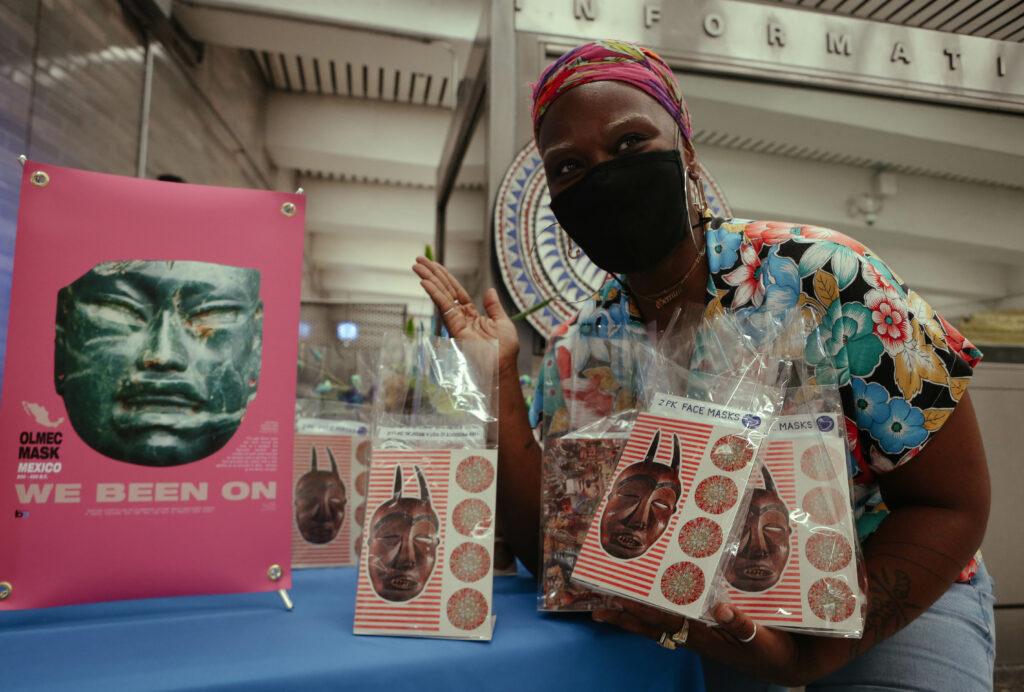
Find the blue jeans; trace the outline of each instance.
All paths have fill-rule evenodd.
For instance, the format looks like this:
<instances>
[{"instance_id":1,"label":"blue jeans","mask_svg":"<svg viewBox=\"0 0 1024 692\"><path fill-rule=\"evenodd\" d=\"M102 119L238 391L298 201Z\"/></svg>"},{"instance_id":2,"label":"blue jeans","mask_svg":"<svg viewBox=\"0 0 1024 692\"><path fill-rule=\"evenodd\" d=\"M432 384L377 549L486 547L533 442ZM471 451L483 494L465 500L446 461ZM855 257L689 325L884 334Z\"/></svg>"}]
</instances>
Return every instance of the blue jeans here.
<instances>
[{"instance_id":1,"label":"blue jeans","mask_svg":"<svg viewBox=\"0 0 1024 692\"><path fill-rule=\"evenodd\" d=\"M992 689L995 643L993 582L982 563L974 579L967 583L954 585L930 608L907 627L837 671L807 686L807 692L834 691L888 690L934 692L971 692ZM784 692L786 688L757 681L714 661L702 659L707 692Z\"/></svg>"}]
</instances>

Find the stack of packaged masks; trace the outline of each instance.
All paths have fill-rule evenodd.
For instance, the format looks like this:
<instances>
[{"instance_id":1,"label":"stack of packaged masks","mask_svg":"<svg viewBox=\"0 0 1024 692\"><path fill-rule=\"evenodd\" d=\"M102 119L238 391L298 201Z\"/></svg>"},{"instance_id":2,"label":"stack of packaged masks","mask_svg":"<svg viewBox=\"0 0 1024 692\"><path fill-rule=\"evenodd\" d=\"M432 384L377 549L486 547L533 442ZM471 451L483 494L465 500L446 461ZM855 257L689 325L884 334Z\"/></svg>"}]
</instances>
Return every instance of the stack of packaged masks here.
<instances>
[{"instance_id":1,"label":"stack of packaged masks","mask_svg":"<svg viewBox=\"0 0 1024 692\"><path fill-rule=\"evenodd\" d=\"M864 596L858 566L861 562L853 524L843 421L836 390L813 385L801 363L807 334L794 310L781 315L721 313L713 319L681 315L655 340L615 346L616 352L632 354L618 381L633 387L634 409L615 408L546 444L542 494L545 571L540 603L542 609L582 609L601 603L601 594L621 595L678 614L711 622L710 607L728 599L766 625L854 638L862 635ZM562 500L563 512L578 521L567 529L565 517L552 512L560 488L587 488L591 478L599 478L600 492L586 504L588 528L581 542L579 525L585 518ZM591 446L606 444L601 472L589 472ZM562 565L571 566L570 582L566 582ZM577 345L559 344L571 354ZM591 342L582 351L596 350Z\"/></svg>"},{"instance_id":2,"label":"stack of packaged masks","mask_svg":"<svg viewBox=\"0 0 1024 692\"><path fill-rule=\"evenodd\" d=\"M373 412L373 456L367 492L365 530L359 570L354 632L360 634L398 635L490 640L493 631L492 594L495 496L497 453L497 341L432 339L421 335L411 339L395 335L384 340Z\"/></svg>"},{"instance_id":3,"label":"stack of packaged masks","mask_svg":"<svg viewBox=\"0 0 1024 692\"><path fill-rule=\"evenodd\" d=\"M369 407L341 402L302 398L296 405L295 443L293 448L294 518L292 544L292 567L306 567L349 566L357 564L362 541L361 529L365 512L365 503L371 452Z\"/></svg>"},{"instance_id":4,"label":"stack of packaged masks","mask_svg":"<svg viewBox=\"0 0 1024 692\"><path fill-rule=\"evenodd\" d=\"M538 602L539 610L590 610L606 602L607 596L569 581L585 536L606 491L617 460L628 438L636 412L637 375L644 352L641 343L625 334L612 338L593 336L559 337L551 346L559 369L566 406L557 421L551 421L545 434L542 461L541 516L541 548L543 577Z\"/></svg>"}]
</instances>

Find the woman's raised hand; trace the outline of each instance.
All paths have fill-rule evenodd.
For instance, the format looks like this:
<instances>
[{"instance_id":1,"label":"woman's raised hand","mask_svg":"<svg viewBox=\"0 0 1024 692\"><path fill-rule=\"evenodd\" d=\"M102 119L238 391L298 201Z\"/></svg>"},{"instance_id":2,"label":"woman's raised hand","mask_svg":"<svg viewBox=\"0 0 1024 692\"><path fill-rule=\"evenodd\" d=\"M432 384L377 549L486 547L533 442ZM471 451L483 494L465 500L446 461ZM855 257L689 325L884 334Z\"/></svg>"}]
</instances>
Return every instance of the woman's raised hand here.
<instances>
[{"instance_id":1,"label":"woman's raised hand","mask_svg":"<svg viewBox=\"0 0 1024 692\"><path fill-rule=\"evenodd\" d=\"M486 314L482 314L477 310L465 289L443 265L421 256L417 258L413 270L421 279L420 283L440 312L449 334L454 338L472 338L497 339L499 343L499 365L500 369L515 368L519 347L517 330L502 307L495 289L490 287L485 294L483 301Z\"/></svg>"}]
</instances>

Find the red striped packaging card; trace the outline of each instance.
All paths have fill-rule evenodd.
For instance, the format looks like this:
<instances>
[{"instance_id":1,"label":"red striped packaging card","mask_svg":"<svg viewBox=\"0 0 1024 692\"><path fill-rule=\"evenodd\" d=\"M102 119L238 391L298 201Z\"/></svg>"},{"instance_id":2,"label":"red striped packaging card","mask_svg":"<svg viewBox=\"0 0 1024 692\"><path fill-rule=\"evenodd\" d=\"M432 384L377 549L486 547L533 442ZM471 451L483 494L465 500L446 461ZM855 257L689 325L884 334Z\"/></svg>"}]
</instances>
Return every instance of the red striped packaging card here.
<instances>
[{"instance_id":1,"label":"red striped packaging card","mask_svg":"<svg viewBox=\"0 0 1024 692\"><path fill-rule=\"evenodd\" d=\"M779 416L758 456L758 467L752 475L749 503L737 518L734 532L737 554L724 561L720 581L729 599L759 622L778 628L843 636L859 636L863 628L862 609L866 602L858 581L857 562L857 537L851 506L845 444L841 436L841 419L833 414Z\"/></svg>"},{"instance_id":2,"label":"red striped packaging card","mask_svg":"<svg viewBox=\"0 0 1024 692\"><path fill-rule=\"evenodd\" d=\"M658 393L650 410L639 415L618 463L608 491L589 530L572 575L573 581L690 617L700 617L704 612L725 542L747 484L755 455L771 422L770 412L747 410Z\"/></svg>"},{"instance_id":3,"label":"red striped packaging card","mask_svg":"<svg viewBox=\"0 0 1024 692\"><path fill-rule=\"evenodd\" d=\"M361 529L365 507L371 448L367 424L351 421L298 419L293 455L292 564L294 568L348 566L357 565L362 538Z\"/></svg>"},{"instance_id":4,"label":"red striped packaging card","mask_svg":"<svg viewBox=\"0 0 1024 692\"><path fill-rule=\"evenodd\" d=\"M493 632L492 595L495 491L497 454L495 449L417 450L375 450L369 483L363 545L359 568L354 628L356 634L412 636L489 640Z\"/></svg>"}]
</instances>

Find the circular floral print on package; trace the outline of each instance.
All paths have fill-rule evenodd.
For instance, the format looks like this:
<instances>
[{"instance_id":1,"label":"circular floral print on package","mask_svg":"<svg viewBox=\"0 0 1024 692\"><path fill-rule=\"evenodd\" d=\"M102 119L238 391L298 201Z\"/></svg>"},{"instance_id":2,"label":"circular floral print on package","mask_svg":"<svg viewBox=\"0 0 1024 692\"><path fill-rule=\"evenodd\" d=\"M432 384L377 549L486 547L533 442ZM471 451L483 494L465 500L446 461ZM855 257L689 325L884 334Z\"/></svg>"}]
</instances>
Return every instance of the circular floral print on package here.
<instances>
[{"instance_id":1,"label":"circular floral print on package","mask_svg":"<svg viewBox=\"0 0 1024 692\"><path fill-rule=\"evenodd\" d=\"M449 564L451 570L455 577L461 581L469 583L480 580L489 573L492 561L489 553L483 546L469 542L464 542L451 553Z\"/></svg>"},{"instance_id":2,"label":"circular floral print on package","mask_svg":"<svg viewBox=\"0 0 1024 692\"><path fill-rule=\"evenodd\" d=\"M840 492L833 488L822 486L808 491L804 497L802 506L814 522L824 525L834 525L844 516L847 501Z\"/></svg>"},{"instance_id":3,"label":"circular floral print on package","mask_svg":"<svg viewBox=\"0 0 1024 692\"><path fill-rule=\"evenodd\" d=\"M483 594L473 588L463 588L452 594L447 603L446 612L448 619L452 625L459 629L469 631L477 628L484 623L488 613L488 604Z\"/></svg>"},{"instance_id":4,"label":"circular floral print on package","mask_svg":"<svg viewBox=\"0 0 1024 692\"><path fill-rule=\"evenodd\" d=\"M693 563L687 562L678 562L668 567L662 575L660 584L662 595L671 602L677 605L685 605L696 601L704 591L705 585L705 580L703 571Z\"/></svg>"},{"instance_id":5,"label":"circular floral print on package","mask_svg":"<svg viewBox=\"0 0 1024 692\"><path fill-rule=\"evenodd\" d=\"M698 507L710 514L721 514L734 506L738 498L738 490L736 484L728 477L717 475L704 479L698 486L694 495Z\"/></svg>"},{"instance_id":6,"label":"circular floral print on package","mask_svg":"<svg viewBox=\"0 0 1024 692\"><path fill-rule=\"evenodd\" d=\"M808 591L808 602L813 613L821 619L830 622L841 622L852 616L856 603L856 599L849 586L844 582L838 579L830 577L825 577L816 581Z\"/></svg>"},{"instance_id":7,"label":"circular floral print on package","mask_svg":"<svg viewBox=\"0 0 1024 692\"><path fill-rule=\"evenodd\" d=\"M456 471L456 481L460 488L467 492L476 493L484 491L492 484L495 474L494 465L485 457L473 455L468 457L458 464Z\"/></svg>"},{"instance_id":8,"label":"circular floral print on package","mask_svg":"<svg viewBox=\"0 0 1024 692\"><path fill-rule=\"evenodd\" d=\"M827 449L824 445L818 444L812 446L805 450L801 456L800 466L804 474L814 480L821 481L830 481L836 477L836 470Z\"/></svg>"},{"instance_id":9,"label":"circular floral print on package","mask_svg":"<svg viewBox=\"0 0 1024 692\"><path fill-rule=\"evenodd\" d=\"M743 469L750 461L754 452L754 446L740 435L728 435L717 440L711 452L710 457L714 465L723 471L732 472Z\"/></svg>"},{"instance_id":10,"label":"circular floral print on package","mask_svg":"<svg viewBox=\"0 0 1024 692\"><path fill-rule=\"evenodd\" d=\"M688 556L699 559L711 556L718 551L722 544L723 538L722 530L718 523L705 517L699 517L688 522L681 528L678 538L679 546Z\"/></svg>"},{"instance_id":11,"label":"circular floral print on package","mask_svg":"<svg viewBox=\"0 0 1024 692\"><path fill-rule=\"evenodd\" d=\"M807 541L805 548L806 557L811 564L818 569L827 572L835 572L844 568L849 564L852 558L852 551L849 541L837 532L829 530L816 531Z\"/></svg>"},{"instance_id":12,"label":"circular floral print on package","mask_svg":"<svg viewBox=\"0 0 1024 692\"><path fill-rule=\"evenodd\" d=\"M457 532L464 536L479 538L487 534L491 527L492 519L492 512L486 503L479 499L473 498L461 501L452 512L452 522Z\"/></svg>"}]
</instances>

